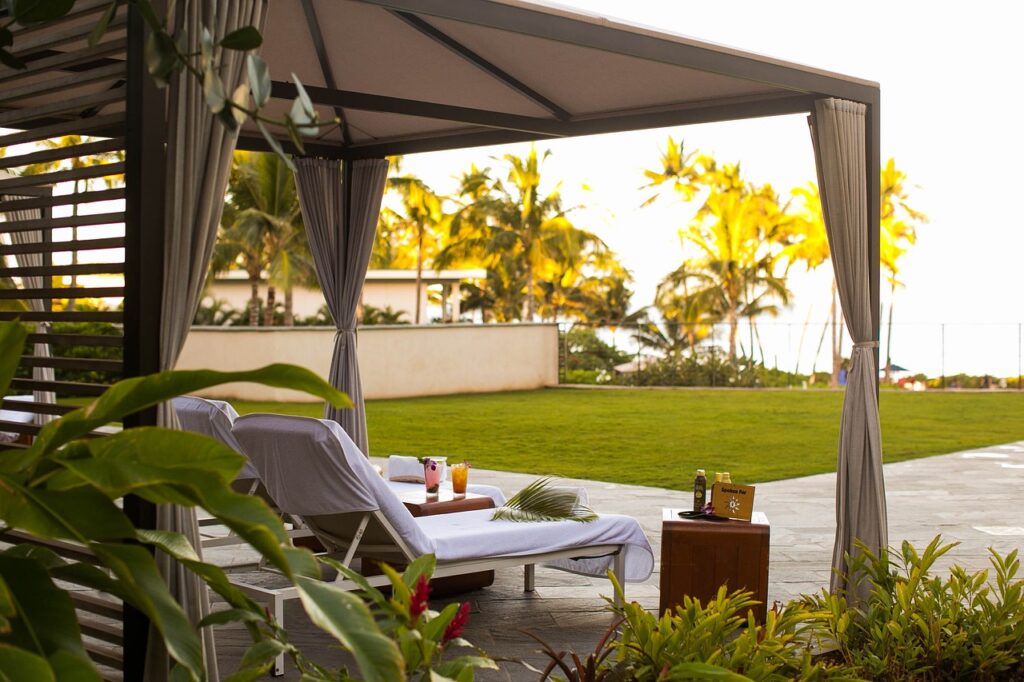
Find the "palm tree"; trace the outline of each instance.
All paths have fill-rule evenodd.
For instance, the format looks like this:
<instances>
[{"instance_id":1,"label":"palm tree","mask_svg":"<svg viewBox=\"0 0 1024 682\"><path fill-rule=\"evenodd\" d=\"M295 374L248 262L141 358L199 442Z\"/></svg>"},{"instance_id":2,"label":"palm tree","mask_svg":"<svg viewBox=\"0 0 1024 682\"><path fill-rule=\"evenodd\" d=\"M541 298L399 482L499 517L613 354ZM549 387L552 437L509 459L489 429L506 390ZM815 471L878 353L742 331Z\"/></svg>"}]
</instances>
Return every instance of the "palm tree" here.
<instances>
[{"instance_id":1,"label":"palm tree","mask_svg":"<svg viewBox=\"0 0 1024 682\"><path fill-rule=\"evenodd\" d=\"M714 160L696 151L686 152L682 141L678 143L670 136L667 141L667 146L661 157L661 168L657 170L645 170L644 174L648 181L641 189L655 189L654 193L642 203L642 207L652 204L659 198L664 185L671 183L670 188L681 197L683 201L692 201L702 187L709 169L714 166Z\"/></svg>"},{"instance_id":2,"label":"palm tree","mask_svg":"<svg viewBox=\"0 0 1024 682\"><path fill-rule=\"evenodd\" d=\"M916 242L918 225L928 222L927 216L908 205L909 191L905 188L906 174L896 168L894 158L890 158L881 171L881 214L880 255L882 268L887 271L890 288L890 300L888 314L888 323L884 380L888 383L891 379L891 348L894 300L897 287L902 284L896 279L899 271L898 261Z\"/></svg>"},{"instance_id":3,"label":"palm tree","mask_svg":"<svg viewBox=\"0 0 1024 682\"><path fill-rule=\"evenodd\" d=\"M449 229L453 217L444 211L445 198L435 193L419 178L407 175L388 179L389 186L397 191L401 198L401 214L391 211L385 220L402 226L406 232L411 233L414 237L416 277L416 302L414 318L414 324L421 324L421 300L423 269L428 256L432 257L439 249L439 240Z\"/></svg>"},{"instance_id":4,"label":"palm tree","mask_svg":"<svg viewBox=\"0 0 1024 682\"><path fill-rule=\"evenodd\" d=\"M489 169L480 170L475 167L463 175L460 192L461 208L453 215L450 244L441 257L442 262L479 262L490 270L496 269L495 283L500 284L505 296L522 300L522 310L514 318L534 320L538 309L539 278L550 255L551 242L559 232L565 233L571 226L566 217L558 187L545 195L540 191L542 162L551 154L547 151L539 158L536 148L532 146L525 158L509 154L501 158L508 168L504 180L492 176ZM521 294L514 290L520 280L525 291ZM586 240L581 233L570 238Z\"/></svg>"},{"instance_id":5,"label":"palm tree","mask_svg":"<svg viewBox=\"0 0 1024 682\"><path fill-rule=\"evenodd\" d=\"M791 242L783 249L783 254L791 263L802 262L807 271L813 271L830 258L830 250L822 212L819 190L816 184L809 182L806 186L793 189L791 194L797 201L797 209L791 233L792 237ZM844 326L839 320L839 311L836 281L833 274L831 285L831 302L827 319L818 344L818 353L823 343L826 335L831 328L831 361L830 386L836 388L839 384L839 374L842 364L842 341ZM802 349L805 326L800 338L800 348Z\"/></svg>"},{"instance_id":6,"label":"palm tree","mask_svg":"<svg viewBox=\"0 0 1024 682\"><path fill-rule=\"evenodd\" d=\"M259 283L265 271L269 275L268 294L263 319L264 327L273 325L277 287L284 291L284 324L290 326L295 323L292 305L293 287L301 285L315 285L315 272L304 229L293 174L282 159L274 154L236 152L230 179L221 232L210 269L215 273L238 266L247 272L252 291L249 306L249 322L253 327L259 324Z\"/></svg>"},{"instance_id":7,"label":"palm tree","mask_svg":"<svg viewBox=\"0 0 1024 682\"><path fill-rule=\"evenodd\" d=\"M73 170L110 163L124 158L124 152L117 152L107 152L85 156L76 156L66 159L60 159L28 165L21 171L25 176L67 169ZM94 140L78 135L68 135L46 140L37 143L48 149L58 149L77 146ZM79 206L76 196L83 191L89 191L93 179L74 180L73 190L72 217L77 217ZM108 187L113 187L123 182L119 176L109 176L103 180ZM71 226L71 242L78 242L78 226ZM72 298L67 300L66 309L70 311L75 309L76 299ZM73 249L71 253L71 264L75 266L78 262L78 251ZM73 288L77 286L77 274L71 273L69 285Z\"/></svg>"},{"instance_id":8,"label":"palm tree","mask_svg":"<svg viewBox=\"0 0 1024 682\"><path fill-rule=\"evenodd\" d=\"M777 303L788 304L790 292L786 286L784 273L778 273L780 254L775 250L788 236L791 219L785 207L780 207L776 196L770 185L755 187L741 180L739 165L726 165L720 170L713 168L703 181L709 186L709 194L688 227L679 233L684 244L695 247L699 255L669 275L663 283L668 287L684 285L685 297L706 306L712 315L726 322L729 327L729 360L735 364L737 356L737 333L740 318L753 319L762 315L776 315L779 310Z\"/></svg>"},{"instance_id":9,"label":"palm tree","mask_svg":"<svg viewBox=\"0 0 1024 682\"><path fill-rule=\"evenodd\" d=\"M896 167L894 158L890 158L880 172L881 235L880 254L881 266L888 274L887 278L890 285L890 298L885 369L885 381L890 378L893 298L900 283L897 278L899 260L916 241L917 226L928 221L927 216L909 205L909 191L905 188L906 174ZM822 264L830 255L818 188L814 183L808 183L807 187L794 189L793 193L802 207L794 224L792 243L785 250L785 254L791 261L803 261L809 271ZM832 328L832 372L831 385L838 386L838 373L842 362L841 351L843 325L839 324L836 286L833 278L830 319L826 324Z\"/></svg>"}]
</instances>

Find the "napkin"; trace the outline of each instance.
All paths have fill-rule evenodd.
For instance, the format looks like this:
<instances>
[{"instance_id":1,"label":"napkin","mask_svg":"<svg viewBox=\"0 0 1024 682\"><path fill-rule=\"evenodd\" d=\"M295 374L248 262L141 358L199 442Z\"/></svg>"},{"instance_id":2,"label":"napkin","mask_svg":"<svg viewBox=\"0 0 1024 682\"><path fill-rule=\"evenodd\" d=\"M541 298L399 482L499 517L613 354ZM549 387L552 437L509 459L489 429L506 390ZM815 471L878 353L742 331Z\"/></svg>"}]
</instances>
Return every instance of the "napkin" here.
<instances>
[{"instance_id":1,"label":"napkin","mask_svg":"<svg viewBox=\"0 0 1024 682\"><path fill-rule=\"evenodd\" d=\"M423 466L417 457L396 455L390 455L388 461L388 479L392 481L423 483ZM446 457L431 457L440 464L441 471L441 483L446 480L447 470Z\"/></svg>"}]
</instances>

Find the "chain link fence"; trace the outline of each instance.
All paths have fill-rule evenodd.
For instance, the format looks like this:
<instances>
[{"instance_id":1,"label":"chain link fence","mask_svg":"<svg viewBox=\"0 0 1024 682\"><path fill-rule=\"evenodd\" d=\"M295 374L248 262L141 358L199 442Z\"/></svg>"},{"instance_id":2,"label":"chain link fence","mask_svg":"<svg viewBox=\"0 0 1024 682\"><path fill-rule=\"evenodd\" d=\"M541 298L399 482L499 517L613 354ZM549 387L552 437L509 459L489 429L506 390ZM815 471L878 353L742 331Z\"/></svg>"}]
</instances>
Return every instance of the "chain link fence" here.
<instances>
[{"instance_id":1,"label":"chain link fence","mask_svg":"<svg viewBox=\"0 0 1024 682\"><path fill-rule=\"evenodd\" d=\"M559 325L560 383L639 386L717 386L794 388L838 387L844 385L852 343L841 324L740 321L736 324L690 325L665 322L606 326L571 323ZM881 326L879 366L883 385L915 390L938 389L1023 389L1024 357L1024 323L901 323Z\"/></svg>"}]
</instances>

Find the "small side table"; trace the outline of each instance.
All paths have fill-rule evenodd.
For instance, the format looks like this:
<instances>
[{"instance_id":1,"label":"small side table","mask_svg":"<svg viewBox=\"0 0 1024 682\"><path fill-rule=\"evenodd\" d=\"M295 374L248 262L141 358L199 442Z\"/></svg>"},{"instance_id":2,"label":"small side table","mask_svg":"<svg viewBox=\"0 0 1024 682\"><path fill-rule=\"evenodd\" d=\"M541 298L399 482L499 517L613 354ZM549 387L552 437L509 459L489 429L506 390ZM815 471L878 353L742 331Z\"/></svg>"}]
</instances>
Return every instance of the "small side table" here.
<instances>
[{"instance_id":1,"label":"small side table","mask_svg":"<svg viewBox=\"0 0 1024 682\"><path fill-rule=\"evenodd\" d=\"M751 522L733 521L711 521L678 517L679 509L665 508L663 513L661 559L660 613L681 604L684 596L696 597L704 604L716 598L719 587L725 584L729 591L744 589L753 593L753 598L761 603L753 609L757 623L764 623L767 611L770 537L770 524L764 512L754 512Z\"/></svg>"},{"instance_id":2,"label":"small side table","mask_svg":"<svg viewBox=\"0 0 1024 682\"><path fill-rule=\"evenodd\" d=\"M414 517L418 517L494 508L494 504L492 498L482 495L468 493L458 496L454 495L451 490L444 490L440 492L437 500L427 500L425 490L404 493L399 496L404 505Z\"/></svg>"}]
</instances>

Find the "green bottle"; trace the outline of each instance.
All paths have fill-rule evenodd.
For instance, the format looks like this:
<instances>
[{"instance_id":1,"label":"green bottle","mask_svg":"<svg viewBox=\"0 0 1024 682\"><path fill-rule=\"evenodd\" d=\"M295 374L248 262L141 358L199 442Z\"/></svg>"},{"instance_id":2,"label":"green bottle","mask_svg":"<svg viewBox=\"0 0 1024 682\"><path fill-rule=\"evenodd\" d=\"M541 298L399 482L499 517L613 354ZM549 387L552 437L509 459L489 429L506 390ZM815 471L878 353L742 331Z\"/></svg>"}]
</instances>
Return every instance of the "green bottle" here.
<instances>
[{"instance_id":1,"label":"green bottle","mask_svg":"<svg viewBox=\"0 0 1024 682\"><path fill-rule=\"evenodd\" d=\"M707 481L704 469L698 469L694 482L694 489L693 512L700 512L704 508L706 501L706 493Z\"/></svg>"}]
</instances>

